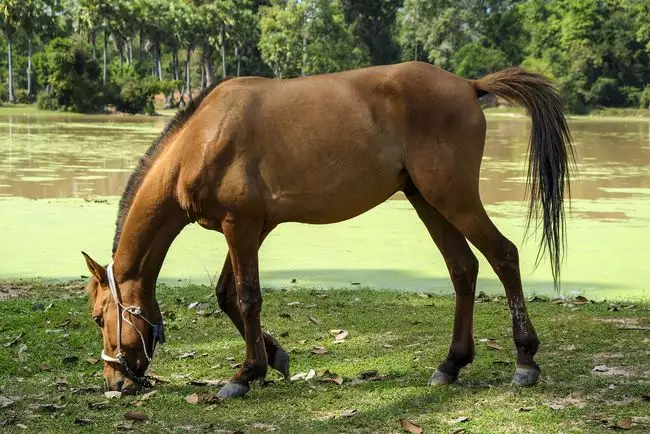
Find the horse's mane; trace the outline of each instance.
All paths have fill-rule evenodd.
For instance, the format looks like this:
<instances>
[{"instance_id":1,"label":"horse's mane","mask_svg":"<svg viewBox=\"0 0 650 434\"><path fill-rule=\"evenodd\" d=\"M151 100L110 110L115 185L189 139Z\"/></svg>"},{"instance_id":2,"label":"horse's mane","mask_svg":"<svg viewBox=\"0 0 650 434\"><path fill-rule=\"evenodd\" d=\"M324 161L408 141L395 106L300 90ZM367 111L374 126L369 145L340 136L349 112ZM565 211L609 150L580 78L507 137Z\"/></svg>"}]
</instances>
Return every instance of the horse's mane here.
<instances>
[{"instance_id":1,"label":"horse's mane","mask_svg":"<svg viewBox=\"0 0 650 434\"><path fill-rule=\"evenodd\" d=\"M114 257L118 245L125 221L134 199L137 192L150 168L164 146L166 139L183 126L196 111L206 96L213 90L229 78L225 78L212 84L204 89L198 96L193 99L182 109L178 110L173 119L169 122L140 159L136 167L129 178L123 194L120 200L112 251Z\"/></svg>"}]
</instances>

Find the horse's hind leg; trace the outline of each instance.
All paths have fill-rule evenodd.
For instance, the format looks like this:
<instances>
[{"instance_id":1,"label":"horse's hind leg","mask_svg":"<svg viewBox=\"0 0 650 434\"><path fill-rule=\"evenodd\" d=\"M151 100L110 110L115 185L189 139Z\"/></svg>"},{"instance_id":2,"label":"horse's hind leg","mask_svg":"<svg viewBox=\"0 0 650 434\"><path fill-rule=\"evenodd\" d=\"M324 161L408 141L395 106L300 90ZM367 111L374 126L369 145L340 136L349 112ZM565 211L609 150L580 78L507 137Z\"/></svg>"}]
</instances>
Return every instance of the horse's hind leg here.
<instances>
[{"instance_id":1,"label":"horse's hind leg","mask_svg":"<svg viewBox=\"0 0 650 434\"><path fill-rule=\"evenodd\" d=\"M220 309L229 317L242 336L245 337L245 332L243 320L239 309L233 270L229 254L226 259L216 287L216 294ZM269 366L279 371L287 379L289 375L290 358L288 353L283 349L278 341L268 333L263 333ZM266 235L271 231L268 231L260 236L260 247Z\"/></svg>"},{"instance_id":2,"label":"horse's hind leg","mask_svg":"<svg viewBox=\"0 0 650 434\"><path fill-rule=\"evenodd\" d=\"M429 385L449 384L457 380L460 369L473 361L475 348L472 334L474 297L478 270L478 260L472 252L464 236L447 221L441 214L422 197L420 193L416 193L408 197L444 258L449 271L456 295L456 302L453 336L447 357L440 365L429 380Z\"/></svg>"},{"instance_id":3,"label":"horse's hind leg","mask_svg":"<svg viewBox=\"0 0 650 434\"><path fill-rule=\"evenodd\" d=\"M488 261L504 286L511 315L514 339L517 351L517 367L513 380L516 385L531 385L536 383L540 370L534 360L534 356L539 346L539 341L526 309L520 276L518 251L515 245L501 234L489 218L482 205L477 191L471 188L466 191L447 191L446 200L439 201L442 206L435 206L445 217L452 224L473 244L478 248ZM432 203L436 205L435 197L432 197Z\"/></svg>"}]
</instances>

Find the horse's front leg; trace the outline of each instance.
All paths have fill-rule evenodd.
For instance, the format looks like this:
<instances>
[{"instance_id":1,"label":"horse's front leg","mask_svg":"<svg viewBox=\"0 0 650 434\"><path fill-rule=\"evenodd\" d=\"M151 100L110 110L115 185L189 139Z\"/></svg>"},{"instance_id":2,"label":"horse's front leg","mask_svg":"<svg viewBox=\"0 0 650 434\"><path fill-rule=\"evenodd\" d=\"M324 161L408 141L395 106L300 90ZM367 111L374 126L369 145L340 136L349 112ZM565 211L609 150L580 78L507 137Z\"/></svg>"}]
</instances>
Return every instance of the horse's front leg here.
<instances>
[{"instance_id":1,"label":"horse's front leg","mask_svg":"<svg viewBox=\"0 0 650 434\"><path fill-rule=\"evenodd\" d=\"M222 225L222 229L228 243L230 256L235 279L235 283L239 306L244 329L244 336L246 344L246 358L242 367L218 393L219 398L242 397L250 390L249 383L254 380L264 378L266 374L268 359L260 320L262 301L259 279L258 254L259 239L262 232L262 228L259 221L242 219L234 216L227 216Z\"/></svg>"},{"instance_id":2,"label":"horse's front leg","mask_svg":"<svg viewBox=\"0 0 650 434\"><path fill-rule=\"evenodd\" d=\"M216 294L220 309L229 317L240 333L245 339L245 333L244 324L239 306L234 276L230 257L228 254L216 288ZM270 368L271 367L282 373L285 378L289 378L290 356L281 346L277 339L264 331L264 340Z\"/></svg>"}]
</instances>

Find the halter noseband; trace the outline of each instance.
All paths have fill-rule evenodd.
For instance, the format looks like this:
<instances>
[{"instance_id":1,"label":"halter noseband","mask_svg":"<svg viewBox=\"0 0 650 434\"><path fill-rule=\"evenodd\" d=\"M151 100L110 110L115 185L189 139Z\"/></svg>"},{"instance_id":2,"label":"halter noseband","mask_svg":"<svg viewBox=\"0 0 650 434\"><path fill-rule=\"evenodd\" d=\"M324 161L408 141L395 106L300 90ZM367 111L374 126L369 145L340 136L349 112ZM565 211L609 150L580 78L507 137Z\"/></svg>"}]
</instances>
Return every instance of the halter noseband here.
<instances>
[{"instance_id":1,"label":"halter noseband","mask_svg":"<svg viewBox=\"0 0 650 434\"><path fill-rule=\"evenodd\" d=\"M152 324L142 313L142 309L138 306L133 306L125 307L120 301L117 290L117 285L113 271L113 261L107 267L107 277L112 296L116 305L117 321L117 352L115 357L109 357L102 348L101 359L107 362L117 363L121 365L127 375L135 382L143 386L149 386L151 382L144 376L138 376L129 368L121 349L121 337L122 321L129 323L133 327L140 337L142 342L144 352L148 362L152 361L154 351L157 343L164 343L165 339L164 332L164 325L162 321L158 324ZM153 331L153 343L151 356L148 352L145 338L138 328L124 315L127 313L139 317L152 327Z\"/></svg>"}]
</instances>

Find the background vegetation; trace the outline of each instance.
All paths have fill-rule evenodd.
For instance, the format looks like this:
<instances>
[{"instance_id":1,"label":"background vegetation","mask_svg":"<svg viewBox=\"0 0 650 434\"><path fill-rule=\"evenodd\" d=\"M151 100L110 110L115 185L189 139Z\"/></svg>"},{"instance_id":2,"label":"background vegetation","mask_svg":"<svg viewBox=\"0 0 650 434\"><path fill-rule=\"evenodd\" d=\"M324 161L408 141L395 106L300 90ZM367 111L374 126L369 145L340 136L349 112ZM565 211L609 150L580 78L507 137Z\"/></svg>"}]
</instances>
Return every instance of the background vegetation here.
<instances>
[{"instance_id":1,"label":"background vegetation","mask_svg":"<svg viewBox=\"0 0 650 434\"><path fill-rule=\"evenodd\" d=\"M163 92L168 108L183 104L195 92L226 75L264 75L284 78L408 60L427 61L465 77L476 77L510 65L522 65L556 79L566 97L568 109L580 113L595 107L650 107L650 0L215 0L0 0L0 49L8 54L0 58L1 100L12 102L36 102L44 109L96 112L109 105L126 112L152 112L152 96Z\"/></svg>"}]
</instances>

